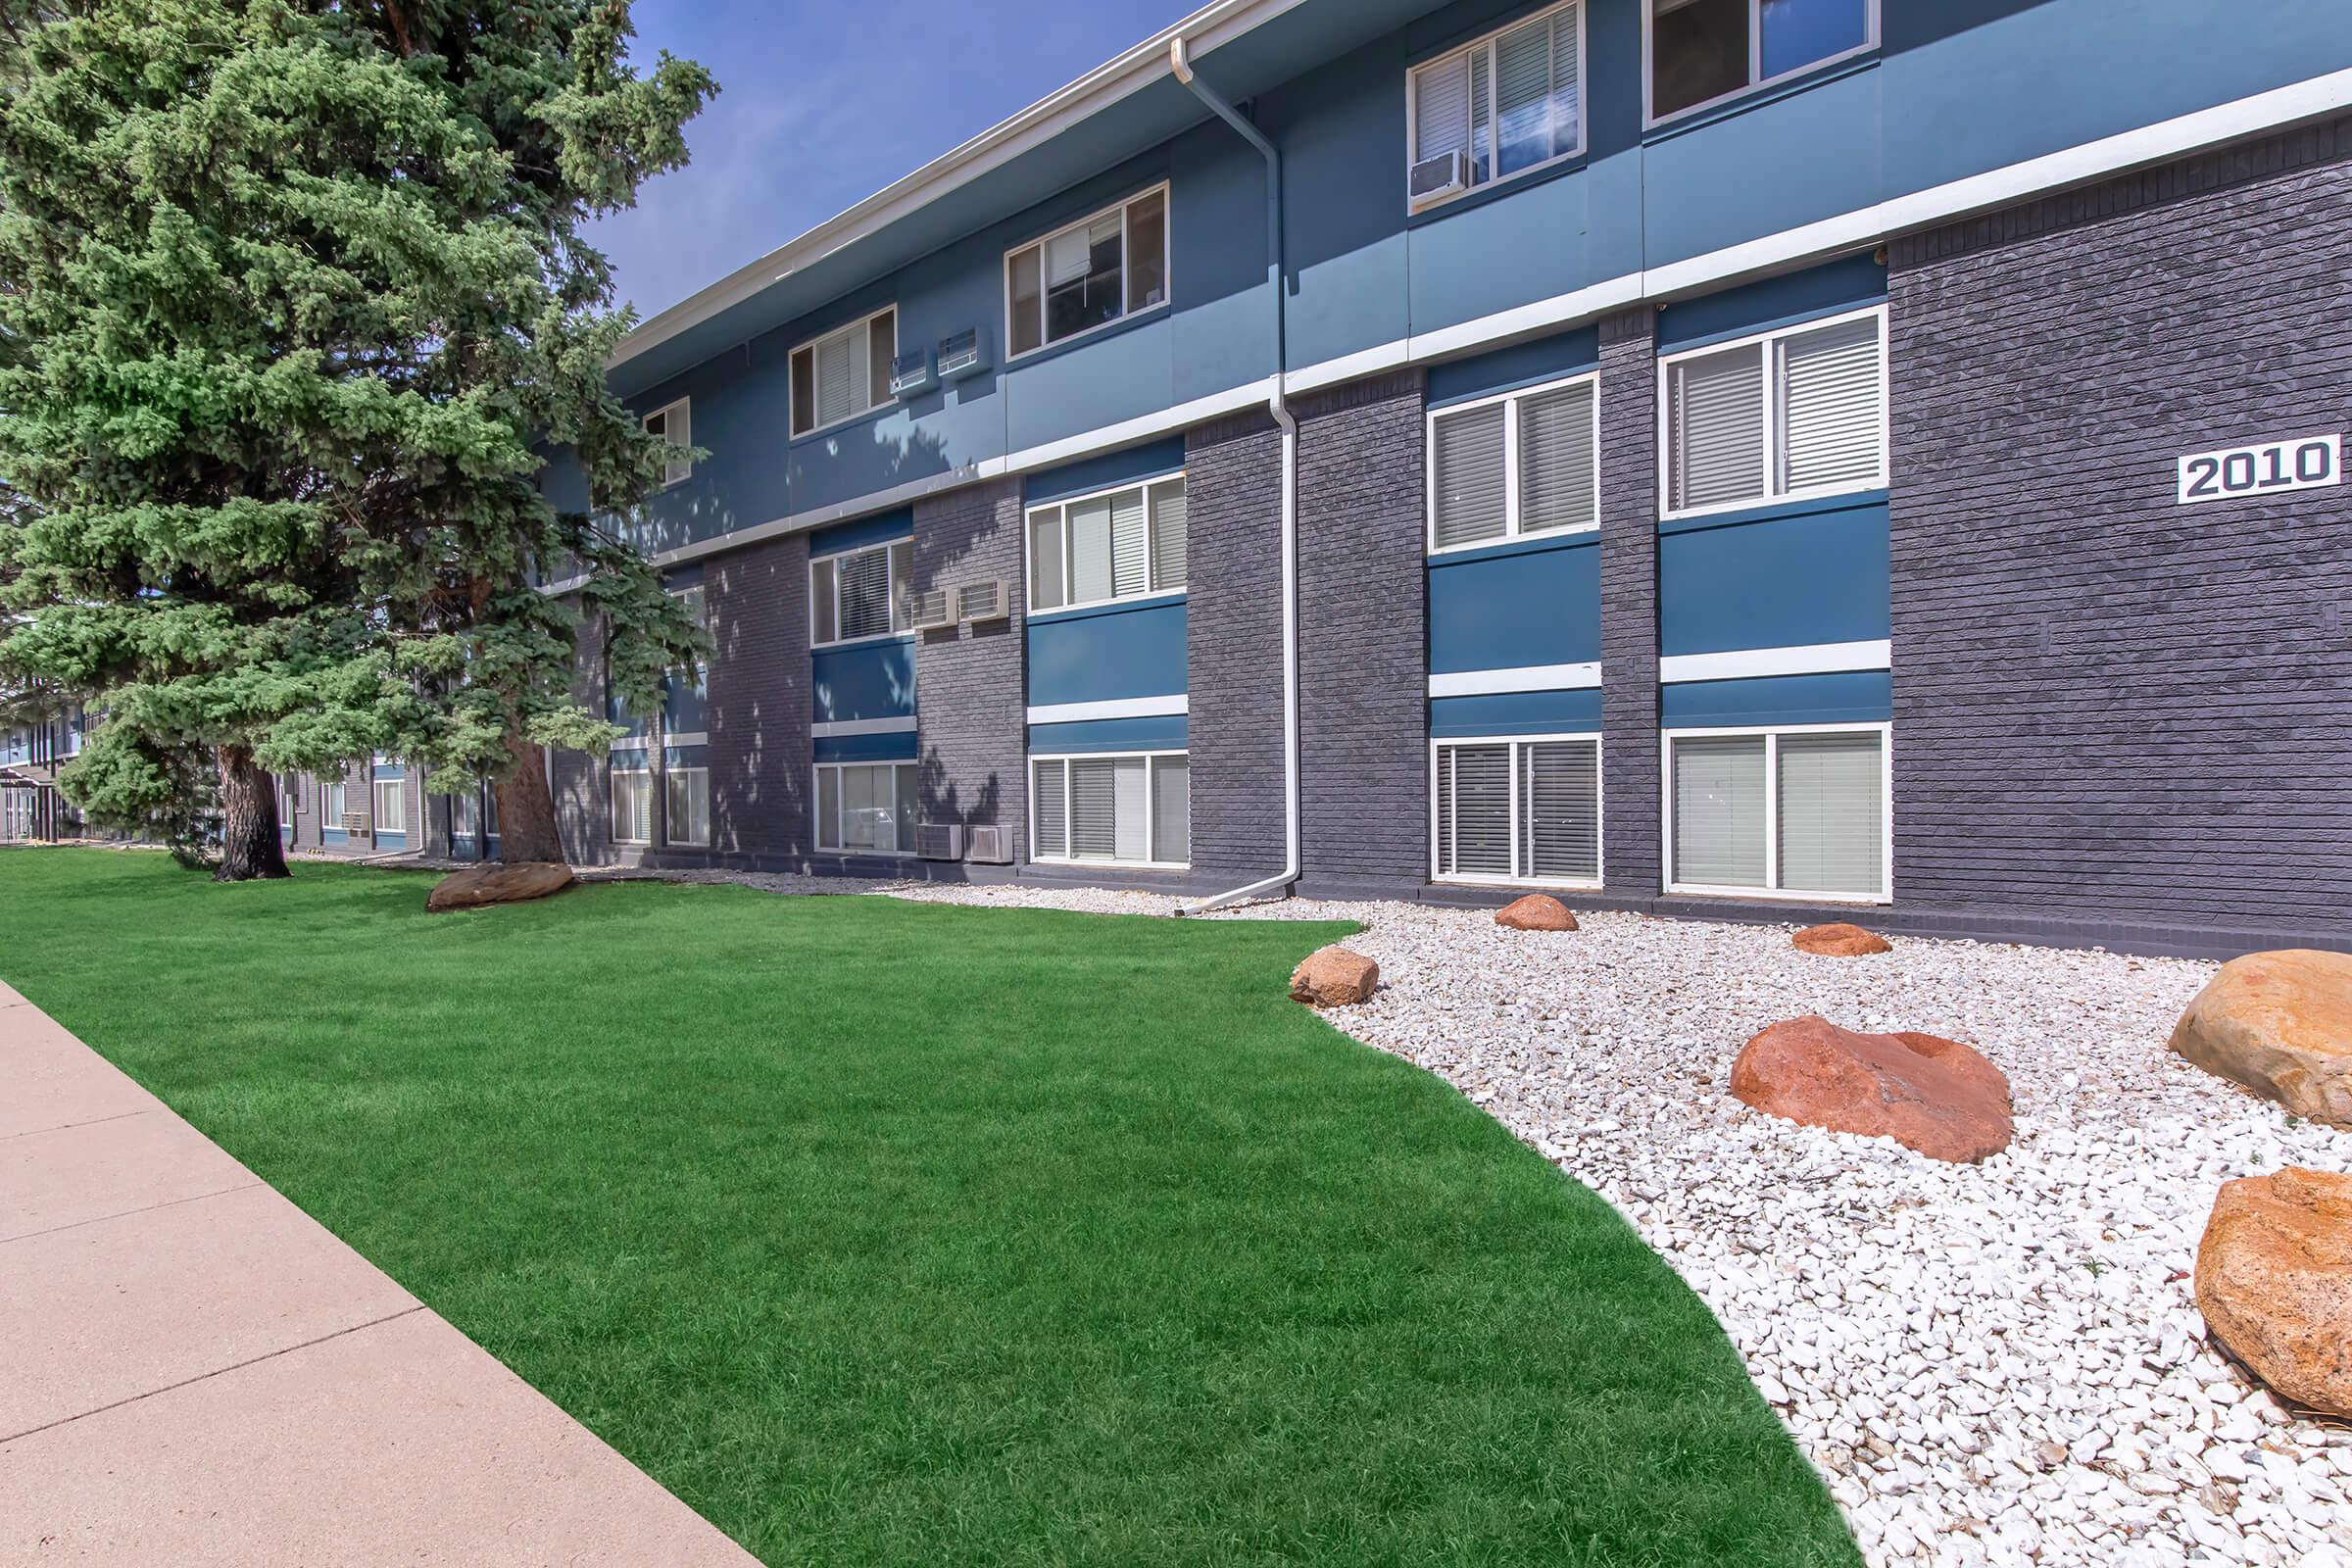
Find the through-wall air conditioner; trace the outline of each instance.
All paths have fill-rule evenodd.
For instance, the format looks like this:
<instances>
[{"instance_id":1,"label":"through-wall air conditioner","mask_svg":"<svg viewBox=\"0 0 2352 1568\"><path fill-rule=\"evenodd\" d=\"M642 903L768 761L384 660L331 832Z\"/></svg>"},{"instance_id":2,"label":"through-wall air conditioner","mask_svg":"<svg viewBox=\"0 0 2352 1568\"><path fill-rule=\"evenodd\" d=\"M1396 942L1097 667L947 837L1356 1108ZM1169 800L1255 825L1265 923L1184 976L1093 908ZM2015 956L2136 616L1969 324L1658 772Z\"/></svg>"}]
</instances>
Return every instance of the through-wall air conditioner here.
<instances>
[{"instance_id":1,"label":"through-wall air conditioner","mask_svg":"<svg viewBox=\"0 0 2352 1568\"><path fill-rule=\"evenodd\" d=\"M949 592L945 589L934 589L916 596L914 607L913 623L915 630L923 631L953 628L957 622L951 611Z\"/></svg>"},{"instance_id":2,"label":"through-wall air conditioner","mask_svg":"<svg viewBox=\"0 0 2352 1568\"><path fill-rule=\"evenodd\" d=\"M1010 617L1008 583L1002 578L983 582L962 584L957 591L957 618L967 624L1003 620Z\"/></svg>"},{"instance_id":3,"label":"through-wall air conditioner","mask_svg":"<svg viewBox=\"0 0 2352 1568\"><path fill-rule=\"evenodd\" d=\"M1009 835L1004 827L993 825L974 825L969 830L969 859L976 863L993 864L1005 864L1011 861Z\"/></svg>"},{"instance_id":4,"label":"through-wall air conditioner","mask_svg":"<svg viewBox=\"0 0 2352 1568\"><path fill-rule=\"evenodd\" d=\"M893 397L903 397L925 390L933 384L931 362L928 350L918 348L895 357L891 363L890 389Z\"/></svg>"},{"instance_id":5,"label":"through-wall air conditioner","mask_svg":"<svg viewBox=\"0 0 2352 1568\"><path fill-rule=\"evenodd\" d=\"M986 354L980 330L976 327L966 329L943 339L938 346L938 373L943 380L962 378L985 368Z\"/></svg>"},{"instance_id":6,"label":"through-wall air conditioner","mask_svg":"<svg viewBox=\"0 0 2352 1568\"><path fill-rule=\"evenodd\" d=\"M341 826L346 833L358 835L369 834L372 830L372 819L368 813L347 811L341 817Z\"/></svg>"},{"instance_id":7,"label":"through-wall air conditioner","mask_svg":"<svg viewBox=\"0 0 2352 1568\"><path fill-rule=\"evenodd\" d=\"M917 833L917 848L920 858L937 861L956 861L962 858L964 828L957 823L924 823L919 825Z\"/></svg>"},{"instance_id":8,"label":"through-wall air conditioner","mask_svg":"<svg viewBox=\"0 0 2352 1568\"><path fill-rule=\"evenodd\" d=\"M1408 198L1411 209L1417 211L1465 192L1469 183L1469 168L1466 153L1453 151L1423 160L1411 166L1408 177Z\"/></svg>"}]
</instances>

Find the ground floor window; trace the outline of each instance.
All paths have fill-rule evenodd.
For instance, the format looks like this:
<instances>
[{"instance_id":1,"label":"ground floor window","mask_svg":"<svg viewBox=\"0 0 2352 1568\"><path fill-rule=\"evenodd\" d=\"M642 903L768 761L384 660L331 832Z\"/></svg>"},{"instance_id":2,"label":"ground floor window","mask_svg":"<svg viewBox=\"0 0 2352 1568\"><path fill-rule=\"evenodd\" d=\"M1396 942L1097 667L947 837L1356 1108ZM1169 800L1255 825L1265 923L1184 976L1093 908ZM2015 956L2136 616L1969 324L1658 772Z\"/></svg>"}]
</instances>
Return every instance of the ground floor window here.
<instances>
[{"instance_id":1,"label":"ground floor window","mask_svg":"<svg viewBox=\"0 0 2352 1568\"><path fill-rule=\"evenodd\" d=\"M321 784L321 829L341 834L346 828L346 783L340 780Z\"/></svg>"},{"instance_id":2,"label":"ground floor window","mask_svg":"<svg viewBox=\"0 0 2352 1568\"><path fill-rule=\"evenodd\" d=\"M915 851L916 810L919 799L919 767L912 762L817 765L816 847L845 854L910 855Z\"/></svg>"},{"instance_id":3,"label":"ground floor window","mask_svg":"<svg viewBox=\"0 0 2352 1568\"><path fill-rule=\"evenodd\" d=\"M374 833L379 841L389 838L405 840L406 823L402 777L396 775L391 777L377 776L372 781L372 817Z\"/></svg>"},{"instance_id":4,"label":"ground floor window","mask_svg":"<svg viewBox=\"0 0 2352 1568\"><path fill-rule=\"evenodd\" d=\"M642 750L615 751L611 754L612 836L616 844L651 844L653 836L654 777L648 754Z\"/></svg>"},{"instance_id":5,"label":"ground floor window","mask_svg":"<svg viewBox=\"0 0 2352 1568\"><path fill-rule=\"evenodd\" d=\"M1667 736L1669 886L1672 891L1762 892L1874 900L1886 898L1890 881L1888 727L1876 725L1743 732L1688 732Z\"/></svg>"},{"instance_id":6,"label":"ground floor window","mask_svg":"<svg viewBox=\"0 0 2352 1568\"><path fill-rule=\"evenodd\" d=\"M702 748L673 748L664 764L665 836L670 846L704 848L710 844L710 779Z\"/></svg>"},{"instance_id":7,"label":"ground floor window","mask_svg":"<svg viewBox=\"0 0 2352 1568\"><path fill-rule=\"evenodd\" d=\"M1036 859L1177 867L1190 866L1189 757L1183 753L1037 758L1032 760L1032 840Z\"/></svg>"},{"instance_id":8,"label":"ground floor window","mask_svg":"<svg viewBox=\"0 0 2352 1568\"><path fill-rule=\"evenodd\" d=\"M1589 734L1541 737L1445 740L1433 745L1433 874L1437 880L1595 886L1601 881L1599 739Z\"/></svg>"}]
</instances>

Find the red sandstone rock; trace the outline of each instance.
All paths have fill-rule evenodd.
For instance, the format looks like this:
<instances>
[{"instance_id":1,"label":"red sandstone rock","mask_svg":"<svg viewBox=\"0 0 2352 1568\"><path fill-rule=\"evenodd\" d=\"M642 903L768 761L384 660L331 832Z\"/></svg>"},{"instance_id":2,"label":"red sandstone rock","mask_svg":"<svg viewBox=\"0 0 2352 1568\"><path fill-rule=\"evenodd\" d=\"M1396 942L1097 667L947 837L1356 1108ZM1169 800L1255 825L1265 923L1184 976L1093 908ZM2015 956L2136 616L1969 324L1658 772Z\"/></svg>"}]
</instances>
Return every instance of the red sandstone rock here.
<instances>
[{"instance_id":1,"label":"red sandstone rock","mask_svg":"<svg viewBox=\"0 0 2352 1568\"><path fill-rule=\"evenodd\" d=\"M1834 956L1856 956L1883 954L1891 951L1890 944L1882 937L1850 923L1839 922L1809 927L1795 932L1792 942L1798 950L1811 954Z\"/></svg>"},{"instance_id":2,"label":"red sandstone rock","mask_svg":"<svg viewBox=\"0 0 2352 1568\"><path fill-rule=\"evenodd\" d=\"M438 912L535 900L550 896L572 886L576 880L569 866L559 862L520 862L514 864L492 864L472 867L451 874L435 886L428 898L427 911Z\"/></svg>"},{"instance_id":3,"label":"red sandstone rock","mask_svg":"<svg viewBox=\"0 0 2352 1568\"><path fill-rule=\"evenodd\" d=\"M1496 925L1524 931L1574 932L1580 928L1572 912L1557 899L1543 895L1530 895L1516 901L1497 911L1494 917Z\"/></svg>"},{"instance_id":4,"label":"red sandstone rock","mask_svg":"<svg viewBox=\"0 0 2352 1568\"><path fill-rule=\"evenodd\" d=\"M1733 1094L1743 1102L1773 1114L1838 1132L1889 1137L1933 1158L1972 1163L2006 1149L2013 1135L2009 1085L1999 1068L1966 1045L1920 1033L1867 1034L1842 1029L1816 1015L1776 1023L1749 1040L1731 1075Z\"/></svg>"},{"instance_id":5,"label":"red sandstone rock","mask_svg":"<svg viewBox=\"0 0 2352 1568\"><path fill-rule=\"evenodd\" d=\"M2171 1036L2170 1049L2203 1069L2230 1079L2299 1114L2352 1129L2352 956L2307 949L2246 955L2228 962L2190 1004Z\"/></svg>"},{"instance_id":6,"label":"red sandstone rock","mask_svg":"<svg viewBox=\"0 0 2352 1568\"><path fill-rule=\"evenodd\" d=\"M2288 1399L2332 1416L2352 1418L2352 1176L2289 1167L2272 1175L2233 1180L2222 1187L2200 1243L2194 1277L2194 1298L2214 1336L2266 1384Z\"/></svg>"},{"instance_id":7,"label":"red sandstone rock","mask_svg":"<svg viewBox=\"0 0 2352 1568\"><path fill-rule=\"evenodd\" d=\"M1380 971L1375 960L1335 945L1312 954L1298 966L1291 980L1291 998L1314 1007L1324 1008L1356 1004L1370 998L1377 986Z\"/></svg>"}]
</instances>

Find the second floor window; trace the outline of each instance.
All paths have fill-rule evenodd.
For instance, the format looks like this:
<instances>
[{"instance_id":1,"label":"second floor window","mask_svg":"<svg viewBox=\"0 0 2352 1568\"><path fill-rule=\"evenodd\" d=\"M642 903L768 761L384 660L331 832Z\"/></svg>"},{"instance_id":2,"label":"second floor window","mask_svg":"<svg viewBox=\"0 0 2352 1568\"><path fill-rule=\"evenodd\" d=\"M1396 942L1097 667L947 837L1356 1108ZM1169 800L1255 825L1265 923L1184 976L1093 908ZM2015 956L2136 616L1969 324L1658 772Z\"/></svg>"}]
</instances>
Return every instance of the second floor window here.
<instances>
[{"instance_id":1,"label":"second floor window","mask_svg":"<svg viewBox=\"0 0 2352 1568\"><path fill-rule=\"evenodd\" d=\"M815 560L811 564L811 643L814 647L912 631L914 621L912 541L902 541L880 544Z\"/></svg>"},{"instance_id":2,"label":"second floor window","mask_svg":"<svg viewBox=\"0 0 2352 1568\"><path fill-rule=\"evenodd\" d=\"M1422 208L1582 151L1581 99L1582 5L1572 0L1414 69L1408 78L1413 206ZM1433 161L1460 158L1450 172Z\"/></svg>"},{"instance_id":3,"label":"second floor window","mask_svg":"<svg viewBox=\"0 0 2352 1568\"><path fill-rule=\"evenodd\" d=\"M1187 520L1185 480L1179 476L1032 510L1029 514L1030 610L1045 611L1183 590L1187 579Z\"/></svg>"},{"instance_id":4,"label":"second floor window","mask_svg":"<svg viewBox=\"0 0 2352 1568\"><path fill-rule=\"evenodd\" d=\"M1598 525L1596 377L1589 374L1572 380L1436 412L1430 417L1430 551L1435 552L1493 544L1526 535L1592 529Z\"/></svg>"},{"instance_id":5,"label":"second floor window","mask_svg":"<svg viewBox=\"0 0 2352 1568\"><path fill-rule=\"evenodd\" d=\"M1805 68L1872 46L1877 41L1878 0L1651 0L1647 25L1649 115L1652 122L1722 100Z\"/></svg>"},{"instance_id":6,"label":"second floor window","mask_svg":"<svg viewBox=\"0 0 2352 1568\"><path fill-rule=\"evenodd\" d=\"M1007 340L1011 356L1029 353L1166 303L1168 275L1168 190L1163 185L1006 254Z\"/></svg>"},{"instance_id":7,"label":"second floor window","mask_svg":"<svg viewBox=\"0 0 2352 1568\"><path fill-rule=\"evenodd\" d=\"M1664 361L1664 475L1669 513L1678 514L1876 488L1887 483L1885 313L1877 309L1682 355Z\"/></svg>"},{"instance_id":8,"label":"second floor window","mask_svg":"<svg viewBox=\"0 0 2352 1568\"><path fill-rule=\"evenodd\" d=\"M839 329L795 350L791 359L791 431L794 436L806 435L849 419L893 401L890 389L892 363L897 353L896 315L892 308Z\"/></svg>"},{"instance_id":9,"label":"second floor window","mask_svg":"<svg viewBox=\"0 0 2352 1568\"><path fill-rule=\"evenodd\" d=\"M646 432L682 447L691 445L690 403L688 399L680 399L645 415L642 424ZM680 483L691 476L694 467L691 459L680 457L665 463L662 479L663 487Z\"/></svg>"}]
</instances>

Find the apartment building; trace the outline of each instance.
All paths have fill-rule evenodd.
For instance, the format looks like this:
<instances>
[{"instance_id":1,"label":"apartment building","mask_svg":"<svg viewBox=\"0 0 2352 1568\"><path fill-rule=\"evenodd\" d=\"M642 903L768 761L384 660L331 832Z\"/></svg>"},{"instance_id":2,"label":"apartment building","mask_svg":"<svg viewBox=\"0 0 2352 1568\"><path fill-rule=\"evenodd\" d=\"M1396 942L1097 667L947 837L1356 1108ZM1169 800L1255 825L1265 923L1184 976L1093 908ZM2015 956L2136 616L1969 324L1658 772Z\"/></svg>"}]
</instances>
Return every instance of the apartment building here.
<instances>
[{"instance_id":1,"label":"apartment building","mask_svg":"<svg viewBox=\"0 0 2352 1568\"><path fill-rule=\"evenodd\" d=\"M78 814L56 787L57 771L82 750L85 723L81 708L70 705L61 711L0 725L0 845L50 842L79 837L84 830Z\"/></svg>"},{"instance_id":2,"label":"apartment building","mask_svg":"<svg viewBox=\"0 0 2352 1568\"><path fill-rule=\"evenodd\" d=\"M2202 952L2352 941L2352 628L2341 436L2352 413L2352 36L2339 0L2253 0L2229 8L2124 0L1222 0L639 328L611 373L649 427L699 445L633 524L715 635L714 657L607 757L554 760L567 841L579 860L1132 884L1207 897L1245 886L1477 902L1540 887L1586 906L1755 918L1848 914L1888 929ZM479 801L417 828L431 844L484 842ZM579 695L607 703L595 625L584 632Z\"/></svg>"}]
</instances>

